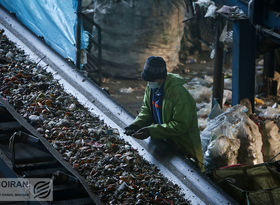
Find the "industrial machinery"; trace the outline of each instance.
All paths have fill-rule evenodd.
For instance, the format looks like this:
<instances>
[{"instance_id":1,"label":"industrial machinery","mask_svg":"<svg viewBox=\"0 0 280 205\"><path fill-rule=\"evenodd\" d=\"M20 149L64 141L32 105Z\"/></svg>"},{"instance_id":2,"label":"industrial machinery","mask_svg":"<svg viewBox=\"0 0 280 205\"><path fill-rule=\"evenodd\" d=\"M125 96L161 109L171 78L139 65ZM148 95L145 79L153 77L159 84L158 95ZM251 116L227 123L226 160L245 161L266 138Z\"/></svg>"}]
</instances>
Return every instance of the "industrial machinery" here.
<instances>
[{"instance_id":1,"label":"industrial machinery","mask_svg":"<svg viewBox=\"0 0 280 205\"><path fill-rule=\"evenodd\" d=\"M255 80L256 58L261 55L264 55L264 74L266 78L273 78L275 66L274 61L274 53L276 48L279 47L280 39L280 21L279 14L280 8L279 1L272 0L268 1L260 0L213 0L218 5L236 6L242 10L246 17L238 17L227 15L222 15L222 20L231 21L233 26L232 71L233 75L232 88L233 93L232 100L233 105L238 104L242 99L247 98L251 101L253 107L254 105L255 89ZM214 83L213 98L216 98L221 104L221 98L223 90L222 80L223 76L222 72L223 58L223 46L217 36L216 45L216 53L214 75ZM218 28L217 35L218 37L221 33L221 28Z\"/></svg>"}]
</instances>

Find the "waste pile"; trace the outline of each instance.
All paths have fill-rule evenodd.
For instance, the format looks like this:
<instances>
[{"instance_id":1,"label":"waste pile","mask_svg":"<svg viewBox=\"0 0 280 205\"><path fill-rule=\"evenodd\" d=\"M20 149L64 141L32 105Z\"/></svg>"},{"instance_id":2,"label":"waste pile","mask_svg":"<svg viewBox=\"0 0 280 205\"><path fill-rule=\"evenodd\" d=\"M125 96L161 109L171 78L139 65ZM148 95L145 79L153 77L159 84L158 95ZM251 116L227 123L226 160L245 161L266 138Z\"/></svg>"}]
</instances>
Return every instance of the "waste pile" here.
<instances>
[{"instance_id":1,"label":"waste pile","mask_svg":"<svg viewBox=\"0 0 280 205\"><path fill-rule=\"evenodd\" d=\"M88 110L81 106L76 98L66 93L60 85L45 68L40 67L37 63L31 62L27 56L11 42L6 37L1 29L0 34L1 45L0 52L0 94L6 98L22 116L26 118L61 154L86 180L94 193L98 195L104 203L109 204L189 204L180 191L179 187L166 179L159 171L157 167L147 162L128 144L121 139L117 131L107 126L95 116L92 115Z\"/></svg>"},{"instance_id":2,"label":"waste pile","mask_svg":"<svg viewBox=\"0 0 280 205\"><path fill-rule=\"evenodd\" d=\"M254 165L273 160L279 160L280 156L276 154L280 153L280 138L278 125L279 123L279 117L280 109L276 108L268 107L265 109L256 108L256 113L254 114L250 113L248 107L241 105L235 105L213 119L209 120L206 127L201 134L202 146L204 157L204 164L207 171L210 171L222 167L234 165Z\"/></svg>"},{"instance_id":3,"label":"waste pile","mask_svg":"<svg viewBox=\"0 0 280 205\"><path fill-rule=\"evenodd\" d=\"M198 125L200 130L203 130L206 126L207 122L207 118L211 110L211 101L210 101L212 94L212 87L213 79L209 76L206 75L202 77L195 77L191 79L188 83L184 85L189 92L193 97L196 102L197 113L198 117Z\"/></svg>"}]
</instances>

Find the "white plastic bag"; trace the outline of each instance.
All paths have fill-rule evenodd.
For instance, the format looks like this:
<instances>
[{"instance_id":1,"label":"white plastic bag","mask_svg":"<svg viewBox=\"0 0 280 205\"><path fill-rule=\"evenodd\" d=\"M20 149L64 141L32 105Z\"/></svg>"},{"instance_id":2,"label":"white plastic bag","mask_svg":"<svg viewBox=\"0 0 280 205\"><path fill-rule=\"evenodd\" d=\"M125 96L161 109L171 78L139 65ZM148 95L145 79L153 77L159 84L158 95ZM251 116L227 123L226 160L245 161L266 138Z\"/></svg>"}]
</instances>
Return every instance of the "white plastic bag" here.
<instances>
[{"instance_id":1,"label":"white plastic bag","mask_svg":"<svg viewBox=\"0 0 280 205\"><path fill-rule=\"evenodd\" d=\"M263 117L269 119L279 118L280 116L280 109L276 108L268 107L265 109L259 109L260 113L259 114L260 117Z\"/></svg>"},{"instance_id":2,"label":"white plastic bag","mask_svg":"<svg viewBox=\"0 0 280 205\"><path fill-rule=\"evenodd\" d=\"M206 18L209 17L215 18L215 13L217 9L217 7L213 4L211 4L208 8L206 13L204 17Z\"/></svg>"},{"instance_id":3,"label":"white plastic bag","mask_svg":"<svg viewBox=\"0 0 280 205\"><path fill-rule=\"evenodd\" d=\"M260 133L257 125L248 117L246 113L249 110L244 106L240 105L236 105L225 112L221 114L212 120L209 121L207 126L201 134L202 145L202 149L204 154L204 164L206 171L211 171L211 170L222 166L226 166L238 163L247 164L257 164L263 162L263 156L261 151L262 147L262 137Z\"/></svg>"}]
</instances>

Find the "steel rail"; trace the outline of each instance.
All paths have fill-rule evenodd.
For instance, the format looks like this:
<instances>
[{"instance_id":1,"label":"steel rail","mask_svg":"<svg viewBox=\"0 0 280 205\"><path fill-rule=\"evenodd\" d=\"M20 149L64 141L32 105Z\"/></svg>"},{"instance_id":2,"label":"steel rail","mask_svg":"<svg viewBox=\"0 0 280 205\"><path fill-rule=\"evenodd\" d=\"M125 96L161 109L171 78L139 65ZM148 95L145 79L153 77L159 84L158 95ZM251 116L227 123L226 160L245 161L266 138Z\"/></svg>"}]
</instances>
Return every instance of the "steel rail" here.
<instances>
[{"instance_id":1,"label":"steel rail","mask_svg":"<svg viewBox=\"0 0 280 205\"><path fill-rule=\"evenodd\" d=\"M82 105L89 109L89 111L96 115L108 125L119 130L120 137L132 145L145 159L158 167L163 175L173 182L179 185L185 195L185 198L189 200L191 204L238 204L215 184L192 165L191 161L177 154L175 150L170 150L167 144L161 143L155 143L148 139L143 141L132 138L123 134L123 128L132 122L134 117L121 106L113 100L96 85L90 80L78 73L73 66L51 49L41 40L33 34L22 25L16 21L14 17L7 13L4 9L0 8L0 29L4 29L7 37L14 42L29 55L31 59L35 60L42 59L39 65L44 67L47 66L47 70L53 74L54 78L59 80L60 84L64 86L65 91L75 96Z\"/></svg>"}]
</instances>

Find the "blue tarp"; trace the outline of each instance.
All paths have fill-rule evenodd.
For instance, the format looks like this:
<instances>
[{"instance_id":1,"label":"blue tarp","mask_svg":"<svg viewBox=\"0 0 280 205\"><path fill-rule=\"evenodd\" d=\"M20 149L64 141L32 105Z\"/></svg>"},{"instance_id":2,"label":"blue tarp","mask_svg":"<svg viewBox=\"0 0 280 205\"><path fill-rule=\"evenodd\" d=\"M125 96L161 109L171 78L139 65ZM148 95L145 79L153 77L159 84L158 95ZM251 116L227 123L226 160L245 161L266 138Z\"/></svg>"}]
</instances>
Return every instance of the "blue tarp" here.
<instances>
[{"instance_id":1,"label":"blue tarp","mask_svg":"<svg viewBox=\"0 0 280 205\"><path fill-rule=\"evenodd\" d=\"M76 60L76 31L77 17L76 13L77 7L77 0L0 0L0 4L4 7L9 11L16 14L17 17L20 21L37 35L44 38L47 44L48 44L61 55L66 58L71 59L74 63ZM85 47L85 44L82 38L82 47ZM82 35L83 37L83 30Z\"/></svg>"}]
</instances>

